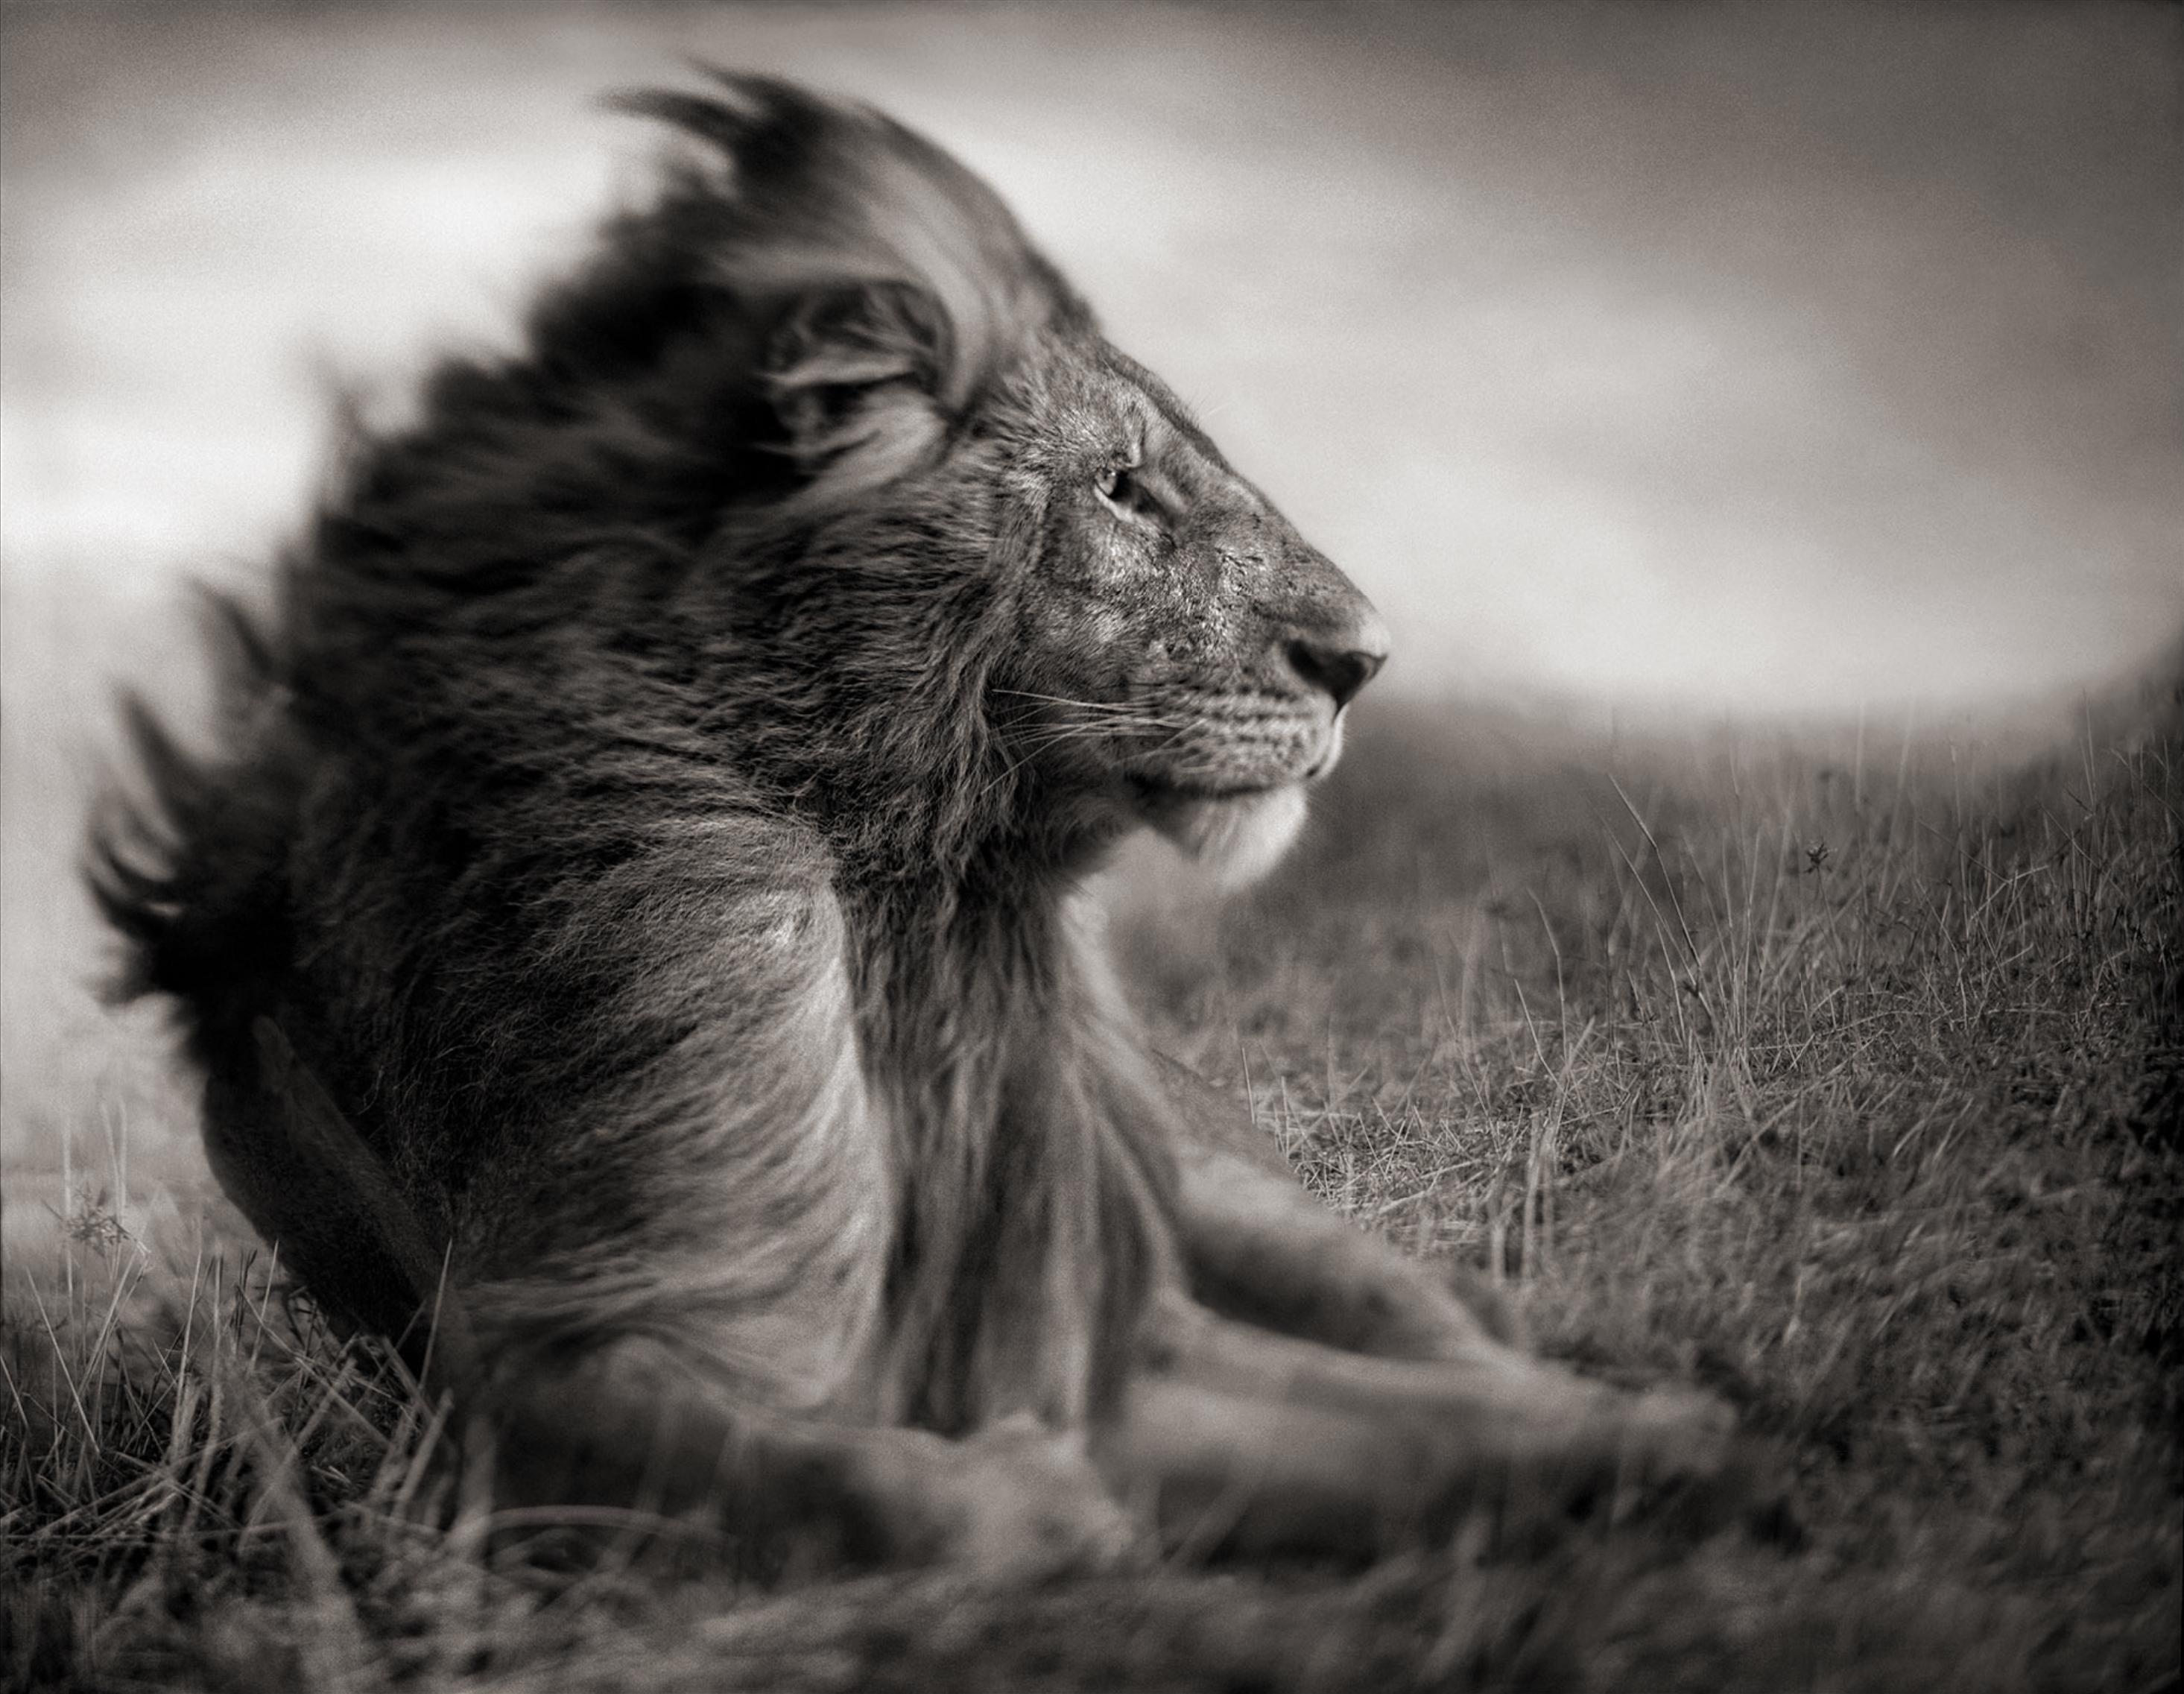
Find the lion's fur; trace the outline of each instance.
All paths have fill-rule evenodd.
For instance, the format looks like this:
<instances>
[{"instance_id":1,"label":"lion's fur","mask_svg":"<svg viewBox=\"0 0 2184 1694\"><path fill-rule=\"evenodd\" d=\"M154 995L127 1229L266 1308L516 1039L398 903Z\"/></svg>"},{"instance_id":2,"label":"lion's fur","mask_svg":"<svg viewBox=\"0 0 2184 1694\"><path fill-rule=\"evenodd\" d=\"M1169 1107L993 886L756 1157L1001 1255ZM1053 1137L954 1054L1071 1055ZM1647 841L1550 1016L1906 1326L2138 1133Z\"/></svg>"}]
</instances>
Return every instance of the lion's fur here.
<instances>
[{"instance_id":1,"label":"lion's fur","mask_svg":"<svg viewBox=\"0 0 2184 1694\"><path fill-rule=\"evenodd\" d=\"M183 1002L198 1059L216 1078L248 1074L251 1017L275 1011L420 1212L450 1241L475 1321L538 1346L655 1322L663 1303L775 1312L750 1354L755 1388L800 1402L856 1396L950 1428L1023 1407L1078 1422L1117 1362L1168 1245L1160 1106L1062 906L1072 867L987 728L983 703L1012 588L995 571L989 448L973 439L941 456L924 385L957 404L1037 327L1085 316L986 190L928 145L876 116L846 124L777 86L741 84L731 100L658 96L635 102L744 154L680 165L657 203L616 222L598 259L541 301L516 358L443 365L414 429L358 446L339 491L287 566L270 628L228 607L227 744L193 764L146 725L154 814L103 838L102 899L138 949L136 981ZM800 440L771 421L781 390L890 382L894 354L946 365ZM809 313L855 309L876 290L883 320L768 371L762 354ZM937 349L891 320L906 285L947 313ZM329 1263L305 1273L383 1328L397 1315ZM895 1131L884 1156L835 1125L878 1114ZM883 1329L889 1357L878 1379L846 1382ZM682 1186L693 1167L724 1178L711 1194Z\"/></svg>"},{"instance_id":2,"label":"lion's fur","mask_svg":"<svg viewBox=\"0 0 2184 1694\"><path fill-rule=\"evenodd\" d=\"M169 854L146 858L109 833L101 884L109 911L142 948L138 978L189 1008L199 1058L216 1076L246 1072L249 1014L277 1007L415 1204L454 1240L476 1312L520 1327L640 1318L647 1301L697 1295L640 1257L632 1230L698 1225L674 1187L682 1137L735 1145L736 1190L705 1225L770 1247L758 1263L705 1262L706 1297L733 1303L795 1281L823 1287L860 1335L886 1301L895 1371L865 1390L955 1424L1022 1397L1050 1415L1081 1418L1167 1246L1165 1153L1145 1123L1161 1108L1062 905L1072 865L1034 786L989 736L982 701L1021 582L994 523L994 439L970 437L933 463L946 413L1050 325L1089 330L1089 316L984 187L927 144L877 116L850 121L780 87L744 82L729 99L636 98L730 154L680 164L655 204L616 220L594 260L540 302L515 359L443 365L414 429L357 447L341 488L286 568L270 631L230 607L229 745L196 766L147 733ZM880 1051L907 1052L889 1172L825 1163L829 1116L864 1113L850 1027ZM873 401L800 437L774 421L783 393L870 385ZM554 1244L593 1240L602 1257L536 1289L514 1272ZM536 1123L582 1125L550 1171L526 1169ZM1030 1290L1037 1300L961 1328L966 1291ZM883 1290L846 1269L858 1245L892 1229ZM877 301L883 309L831 341L809 321ZM614 1173L604 1185L569 1181L570 1161ZM940 334L895 320L939 307ZM784 335L800 342L790 363L766 365Z\"/></svg>"},{"instance_id":3,"label":"lion's fur","mask_svg":"<svg viewBox=\"0 0 2184 1694\"><path fill-rule=\"evenodd\" d=\"M968 1433L1026 1412L1054 1429L1112 1420L1140 1359L1147 1311L1183 1283L1177 1109L1116 990L1078 886L1115 839L1141 823L1250 866L1279 851L1379 649L1353 652L1370 609L1233 473L1166 388L1102 341L1087 309L974 176L889 120L760 78L722 77L716 92L632 97L684 139L656 198L611 220L591 259L537 303L518 352L440 365L413 426L360 438L262 616L216 602L223 683L216 747L194 757L137 711L148 799L109 807L94 839L94 888L131 949L130 986L173 996L206 1087L207 1142L220 1179L328 1306L398 1338L433 1301L417 1268L437 1251L492 1381L685 1379L752 1415ZM1473 1331L1387 1268L1432 1335L1462 1355ZM347 1136L386 1177L329 1178ZM1362 1251L1323 1233L1323 1259L1350 1267Z\"/></svg>"}]
</instances>

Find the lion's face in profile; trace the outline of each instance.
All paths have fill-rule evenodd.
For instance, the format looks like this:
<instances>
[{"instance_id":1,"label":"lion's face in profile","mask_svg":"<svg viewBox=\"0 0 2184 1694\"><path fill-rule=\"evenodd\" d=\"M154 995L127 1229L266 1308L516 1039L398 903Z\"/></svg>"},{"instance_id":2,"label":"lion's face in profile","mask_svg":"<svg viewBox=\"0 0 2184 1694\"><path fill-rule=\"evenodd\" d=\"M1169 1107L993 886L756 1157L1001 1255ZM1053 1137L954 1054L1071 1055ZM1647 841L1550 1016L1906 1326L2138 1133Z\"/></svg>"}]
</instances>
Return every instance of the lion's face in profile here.
<instances>
[{"instance_id":1,"label":"lion's face in profile","mask_svg":"<svg viewBox=\"0 0 2184 1694\"><path fill-rule=\"evenodd\" d=\"M995 677L996 697L1025 755L1104 797L1123 819L1151 824L1192 854L1216 858L1230 880L1257 875L1285 848L1303 814L1302 785L1326 773L1340 756L1343 708L1384 660L1387 634L1363 599L1223 456L1162 382L1102 342L1090 337L1050 362L1033 438L1005 485L1028 490L1021 508L1003 521L1038 525L1041 540L1027 599L1019 658Z\"/></svg>"},{"instance_id":2,"label":"lion's face in profile","mask_svg":"<svg viewBox=\"0 0 2184 1694\"><path fill-rule=\"evenodd\" d=\"M700 163L643 228L646 242L690 257L695 296L733 301L728 318L700 316L646 376L686 406L711 388L699 424L725 417L755 436L762 501L733 512L719 542L722 625L766 637L728 644L713 693L749 694L738 727L783 710L802 722L858 723L931 793L956 783L1009 807L1066 861L1147 824L1239 881L1270 866L1302 819L1302 788L1336 761L1343 709L1386 657L1387 632L1360 593L1232 467L1165 383L1117 349L988 187L926 141L861 108L815 111L746 82L722 101L655 94L632 103L696 137ZM831 655L831 677L760 696L749 682L796 644ZM855 834L872 796L868 773L849 784L827 827ZM726 403L756 353L756 393ZM908 716L923 720L914 745L894 733ZM755 125L778 137L763 150L745 144Z\"/></svg>"}]
</instances>

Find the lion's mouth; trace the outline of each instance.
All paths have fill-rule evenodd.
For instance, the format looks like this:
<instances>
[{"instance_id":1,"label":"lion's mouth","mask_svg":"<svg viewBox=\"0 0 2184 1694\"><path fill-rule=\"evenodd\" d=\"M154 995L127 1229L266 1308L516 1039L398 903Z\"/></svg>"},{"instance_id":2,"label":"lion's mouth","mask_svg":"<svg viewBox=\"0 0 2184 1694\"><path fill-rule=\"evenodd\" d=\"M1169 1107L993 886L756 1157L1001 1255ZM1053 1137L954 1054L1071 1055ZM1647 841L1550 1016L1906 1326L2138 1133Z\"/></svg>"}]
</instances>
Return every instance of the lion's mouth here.
<instances>
[{"instance_id":1,"label":"lion's mouth","mask_svg":"<svg viewBox=\"0 0 2184 1694\"><path fill-rule=\"evenodd\" d=\"M1147 811L1167 808L1251 800L1293 785L1303 778L1293 777L1247 782L1217 783L1146 773L1133 773L1124 779L1132 798Z\"/></svg>"},{"instance_id":2,"label":"lion's mouth","mask_svg":"<svg viewBox=\"0 0 2184 1694\"><path fill-rule=\"evenodd\" d=\"M1339 735L1329 737L1303 769L1280 769L1248 775L1216 775L1139 769L1124 772L1123 782L1132 800L1144 809L1256 800L1289 789L1307 788L1328 775L1340 761L1342 743Z\"/></svg>"}]
</instances>

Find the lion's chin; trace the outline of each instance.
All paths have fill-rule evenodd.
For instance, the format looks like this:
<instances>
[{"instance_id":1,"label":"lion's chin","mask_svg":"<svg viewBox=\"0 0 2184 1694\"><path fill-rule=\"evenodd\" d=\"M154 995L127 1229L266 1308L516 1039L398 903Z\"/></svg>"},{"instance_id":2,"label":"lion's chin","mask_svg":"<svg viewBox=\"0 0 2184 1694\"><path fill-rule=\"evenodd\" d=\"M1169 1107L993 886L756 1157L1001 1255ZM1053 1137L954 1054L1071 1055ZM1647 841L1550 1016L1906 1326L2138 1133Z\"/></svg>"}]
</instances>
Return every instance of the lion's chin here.
<instances>
[{"instance_id":1,"label":"lion's chin","mask_svg":"<svg viewBox=\"0 0 2184 1694\"><path fill-rule=\"evenodd\" d=\"M1291 784L1251 794L1215 797L1168 795L1146 811L1150 826L1188 857L1205 867L1223 890L1237 889L1259 879L1270 871L1294 841L1304 821L1306 803L1303 784Z\"/></svg>"}]
</instances>

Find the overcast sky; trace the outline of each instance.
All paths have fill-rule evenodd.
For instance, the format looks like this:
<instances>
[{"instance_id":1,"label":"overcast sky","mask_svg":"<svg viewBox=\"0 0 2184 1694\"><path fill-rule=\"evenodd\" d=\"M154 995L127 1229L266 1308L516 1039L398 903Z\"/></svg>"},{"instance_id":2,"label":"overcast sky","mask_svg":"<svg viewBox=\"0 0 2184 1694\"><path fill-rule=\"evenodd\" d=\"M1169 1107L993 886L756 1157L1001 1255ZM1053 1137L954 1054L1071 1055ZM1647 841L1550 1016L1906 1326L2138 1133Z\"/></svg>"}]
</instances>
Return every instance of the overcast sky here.
<instances>
[{"instance_id":1,"label":"overcast sky","mask_svg":"<svg viewBox=\"0 0 2184 1694\"><path fill-rule=\"evenodd\" d=\"M0 569L34 592L247 569L296 518L320 460L329 371L396 392L432 347L500 339L528 287L640 173L649 138L592 103L604 88L677 78L681 54L784 70L886 103L989 175L1102 311L1113 338L1167 375L1243 468L1383 605L1399 637L1387 686L1424 694L1507 687L1746 710L1986 699L2098 681L2184 631L2183 148L2176 11L2166 7L1493 7L1258 12L1237 9L524 11L212 14L96 8L6 12L0 398Z\"/></svg>"}]
</instances>

